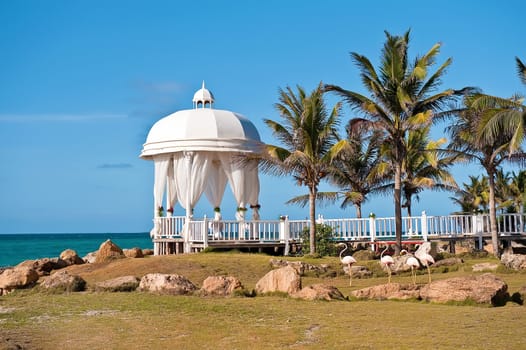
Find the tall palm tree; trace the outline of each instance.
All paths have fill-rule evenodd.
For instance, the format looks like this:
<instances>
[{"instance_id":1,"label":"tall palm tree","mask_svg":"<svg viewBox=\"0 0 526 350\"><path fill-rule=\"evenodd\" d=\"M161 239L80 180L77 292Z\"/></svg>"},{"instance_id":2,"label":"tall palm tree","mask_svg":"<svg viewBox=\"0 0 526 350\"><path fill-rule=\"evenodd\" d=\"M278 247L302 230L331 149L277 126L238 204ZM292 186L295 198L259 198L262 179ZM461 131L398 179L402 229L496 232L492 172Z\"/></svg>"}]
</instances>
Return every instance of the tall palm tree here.
<instances>
[{"instance_id":1,"label":"tall palm tree","mask_svg":"<svg viewBox=\"0 0 526 350\"><path fill-rule=\"evenodd\" d=\"M449 197L461 207L461 211L455 214L472 214L476 212L488 212L489 193L487 177L483 175L479 180L479 176L469 176L470 183L463 183L463 188L455 193L455 197Z\"/></svg>"},{"instance_id":2,"label":"tall palm tree","mask_svg":"<svg viewBox=\"0 0 526 350\"><path fill-rule=\"evenodd\" d=\"M520 149L512 153L510 150L510 145L513 141L513 134L509 129L502 127L495 130L498 131L492 139L481 137L478 132L483 121L491 111L499 110L502 106L495 99L492 104L489 100L483 105L478 104L479 94L473 95L466 95L464 99L465 109L456 114L455 122L447 128L451 135L451 139L450 150L455 151L467 161L475 162L482 166L486 172L488 178L490 229L491 233L493 250L495 255L499 256L499 248L496 213L496 193L495 195L496 184L495 179L498 168L504 161L517 162L526 160L526 156Z\"/></svg>"},{"instance_id":3,"label":"tall palm tree","mask_svg":"<svg viewBox=\"0 0 526 350\"><path fill-rule=\"evenodd\" d=\"M517 213L524 213L524 205L526 201L526 170L522 170L517 173L513 172L512 171L511 180L509 187L512 201L514 206Z\"/></svg>"},{"instance_id":4,"label":"tall palm tree","mask_svg":"<svg viewBox=\"0 0 526 350\"><path fill-rule=\"evenodd\" d=\"M372 193L375 193L385 180L386 176L381 176L377 168L381 162L379 152L380 146L383 141L381 137L382 133L377 130L369 130L357 127L350 122L346 128L347 136L346 143L334 161L330 171L330 181L337 186L340 190L339 194L343 197L341 208L345 208L350 205L354 206L356 210L356 218L362 218L362 204L367 201L367 196Z\"/></svg>"},{"instance_id":5,"label":"tall palm tree","mask_svg":"<svg viewBox=\"0 0 526 350\"><path fill-rule=\"evenodd\" d=\"M481 123L478 131L480 136L488 142L499 138L499 134L502 130L513 135L509 146L511 154L515 150L519 149L526 137L526 107L523 103L525 99L519 95L515 95L508 99L499 97L482 94L479 94L474 98L473 105L480 109L486 109L487 112ZM522 83L526 85L526 65L516 56L517 74Z\"/></svg>"},{"instance_id":6,"label":"tall palm tree","mask_svg":"<svg viewBox=\"0 0 526 350\"><path fill-rule=\"evenodd\" d=\"M336 104L329 113L326 108L323 85L320 83L308 96L302 87L298 86L296 93L288 86L285 90L279 89L279 103L274 104L281 117L281 123L268 119L263 120L272 131L274 136L281 142L282 146L268 145L260 163L262 170L279 176L292 175L299 186L306 186L309 191L309 209L310 223L309 234L311 255L316 253L316 224L315 220L317 195L320 182L327 176L329 167L337 145L337 130L339 123L340 103Z\"/></svg>"},{"instance_id":7,"label":"tall palm tree","mask_svg":"<svg viewBox=\"0 0 526 350\"><path fill-rule=\"evenodd\" d=\"M419 201L419 195L423 190L444 191L458 191L458 187L453 177L448 168L452 166L456 159L456 155L450 155L439 149L446 141L445 137L435 141L429 139L430 126L426 126L421 129L409 131L405 141L406 155L402 165L402 194L404 202L402 206L406 208L408 216L412 216L412 205L413 197ZM383 191L390 193L393 191L394 183L390 182L384 186ZM389 145L384 145L385 149L389 149ZM390 161L391 157L387 157L386 161Z\"/></svg>"},{"instance_id":8,"label":"tall palm tree","mask_svg":"<svg viewBox=\"0 0 526 350\"><path fill-rule=\"evenodd\" d=\"M450 89L434 94L447 68L452 62L451 58L447 59L433 74L429 71L434 64L440 49L441 44L435 44L426 54L411 61L408 55L409 41L409 30L403 36L394 36L385 31L386 39L381 54L381 62L377 70L368 58L357 53L351 53L351 57L360 70L360 76L364 87L371 97L333 85L327 85L326 89L337 93L354 109L360 112L364 118L355 118L357 122L372 124L376 128L384 133L384 139L391 147L390 157L393 165L394 183L394 195L396 238L396 249L398 254L401 248L402 230L402 213L401 209L402 173L403 162L407 152L404 140L409 131L418 129L431 124L438 114L458 92Z\"/></svg>"}]
</instances>

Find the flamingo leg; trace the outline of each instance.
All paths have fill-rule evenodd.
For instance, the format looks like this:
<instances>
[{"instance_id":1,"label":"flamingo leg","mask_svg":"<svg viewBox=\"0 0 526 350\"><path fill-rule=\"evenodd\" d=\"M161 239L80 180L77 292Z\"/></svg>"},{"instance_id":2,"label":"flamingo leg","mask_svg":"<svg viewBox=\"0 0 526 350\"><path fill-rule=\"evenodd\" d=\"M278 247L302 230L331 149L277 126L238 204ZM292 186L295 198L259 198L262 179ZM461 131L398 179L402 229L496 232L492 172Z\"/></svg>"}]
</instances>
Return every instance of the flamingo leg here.
<instances>
[{"instance_id":1,"label":"flamingo leg","mask_svg":"<svg viewBox=\"0 0 526 350\"><path fill-rule=\"evenodd\" d=\"M414 286L415 285L416 287L416 275L415 270L413 266L411 266L411 278Z\"/></svg>"},{"instance_id":2,"label":"flamingo leg","mask_svg":"<svg viewBox=\"0 0 526 350\"><path fill-rule=\"evenodd\" d=\"M388 268L388 284L392 283L391 282L391 271L389 267Z\"/></svg>"},{"instance_id":3,"label":"flamingo leg","mask_svg":"<svg viewBox=\"0 0 526 350\"><path fill-rule=\"evenodd\" d=\"M352 286L352 271L351 264L348 264L349 272L350 279L349 286Z\"/></svg>"},{"instance_id":4,"label":"flamingo leg","mask_svg":"<svg viewBox=\"0 0 526 350\"><path fill-rule=\"evenodd\" d=\"M430 284L431 282L431 277L429 265L427 267L428 272L429 282Z\"/></svg>"}]
</instances>

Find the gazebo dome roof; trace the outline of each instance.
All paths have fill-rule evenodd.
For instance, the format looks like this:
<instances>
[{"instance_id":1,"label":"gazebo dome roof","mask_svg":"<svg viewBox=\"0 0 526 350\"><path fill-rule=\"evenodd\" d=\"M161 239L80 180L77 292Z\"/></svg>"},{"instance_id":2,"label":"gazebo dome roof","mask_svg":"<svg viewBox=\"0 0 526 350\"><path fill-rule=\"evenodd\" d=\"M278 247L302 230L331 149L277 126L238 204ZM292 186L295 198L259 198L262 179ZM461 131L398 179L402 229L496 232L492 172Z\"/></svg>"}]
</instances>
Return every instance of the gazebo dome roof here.
<instances>
[{"instance_id":1,"label":"gazebo dome roof","mask_svg":"<svg viewBox=\"0 0 526 350\"><path fill-rule=\"evenodd\" d=\"M245 152L253 153L261 150L262 144L258 131L251 121L240 114L225 110L218 110L211 108L211 104L214 100L211 92L204 88L204 81L203 87L194 94L194 109L178 111L163 118L156 122L150 130L141 153L141 158L150 159L155 155L185 151ZM210 103L210 108L205 108L206 103ZM202 108L198 108L198 103L202 103Z\"/></svg>"}]
</instances>

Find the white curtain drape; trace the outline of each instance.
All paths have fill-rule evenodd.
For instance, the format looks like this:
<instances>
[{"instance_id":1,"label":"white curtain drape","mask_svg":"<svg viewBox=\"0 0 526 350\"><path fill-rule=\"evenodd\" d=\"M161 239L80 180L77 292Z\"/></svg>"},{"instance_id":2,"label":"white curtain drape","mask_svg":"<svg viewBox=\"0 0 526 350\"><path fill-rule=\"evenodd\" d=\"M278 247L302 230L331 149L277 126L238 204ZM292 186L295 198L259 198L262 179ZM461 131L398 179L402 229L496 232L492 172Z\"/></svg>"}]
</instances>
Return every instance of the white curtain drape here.
<instances>
[{"instance_id":1,"label":"white curtain drape","mask_svg":"<svg viewBox=\"0 0 526 350\"><path fill-rule=\"evenodd\" d=\"M232 191L236 200L238 207L244 207L247 203L245 188L245 176L244 165L239 161L234 157L236 157L234 153L220 153L219 156L222 165L229 182ZM240 213L240 211L236 211L236 218L239 220L238 214L242 214L244 220L244 213Z\"/></svg>"},{"instance_id":2,"label":"white curtain drape","mask_svg":"<svg viewBox=\"0 0 526 350\"><path fill-rule=\"evenodd\" d=\"M205 193L209 201L214 208L220 207L223 197L227 181L227 176L221 165L221 161L214 159L211 165L206 188Z\"/></svg>"},{"instance_id":3,"label":"white curtain drape","mask_svg":"<svg viewBox=\"0 0 526 350\"><path fill-rule=\"evenodd\" d=\"M170 157L166 155L154 156L154 167L155 171L154 180L154 216L158 216L158 208L162 206L162 204L166 183L167 176L168 172L168 167L170 163Z\"/></svg>"},{"instance_id":4,"label":"white curtain drape","mask_svg":"<svg viewBox=\"0 0 526 350\"><path fill-rule=\"evenodd\" d=\"M257 161L252 161L246 165L245 170L245 189L247 193L247 198L250 205L254 206L258 204L260 187L258 172L258 165Z\"/></svg>"},{"instance_id":5,"label":"white curtain drape","mask_svg":"<svg viewBox=\"0 0 526 350\"><path fill-rule=\"evenodd\" d=\"M177 201L177 191L175 182L176 180L174 174L174 172L173 159L170 159L170 162L168 167L167 176L167 199L166 197L167 205L167 216L171 216L173 214L168 211L168 209L172 209L173 210Z\"/></svg>"},{"instance_id":6,"label":"white curtain drape","mask_svg":"<svg viewBox=\"0 0 526 350\"><path fill-rule=\"evenodd\" d=\"M210 154L207 152L184 152L182 157L174 159L174 170L176 181L175 180L178 201L187 212L187 216L190 214L205 189L209 175L212 162Z\"/></svg>"}]
</instances>

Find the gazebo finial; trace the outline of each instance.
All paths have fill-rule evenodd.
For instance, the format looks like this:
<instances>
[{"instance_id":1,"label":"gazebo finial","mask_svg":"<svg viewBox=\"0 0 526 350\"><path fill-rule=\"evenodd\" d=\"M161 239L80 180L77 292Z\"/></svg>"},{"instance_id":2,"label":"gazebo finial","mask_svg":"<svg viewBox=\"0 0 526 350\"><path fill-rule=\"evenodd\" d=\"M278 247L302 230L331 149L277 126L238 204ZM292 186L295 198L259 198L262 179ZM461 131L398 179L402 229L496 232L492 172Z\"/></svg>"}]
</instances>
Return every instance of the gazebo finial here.
<instances>
[{"instance_id":1,"label":"gazebo finial","mask_svg":"<svg viewBox=\"0 0 526 350\"><path fill-rule=\"evenodd\" d=\"M202 84L202 88L197 91L194 95L193 100L194 108L197 109L200 103L202 106L202 108L205 108L206 104L209 104L209 108L212 108L212 105L214 101L214 97L212 93L207 89L205 87L205 82L203 79Z\"/></svg>"}]
</instances>

